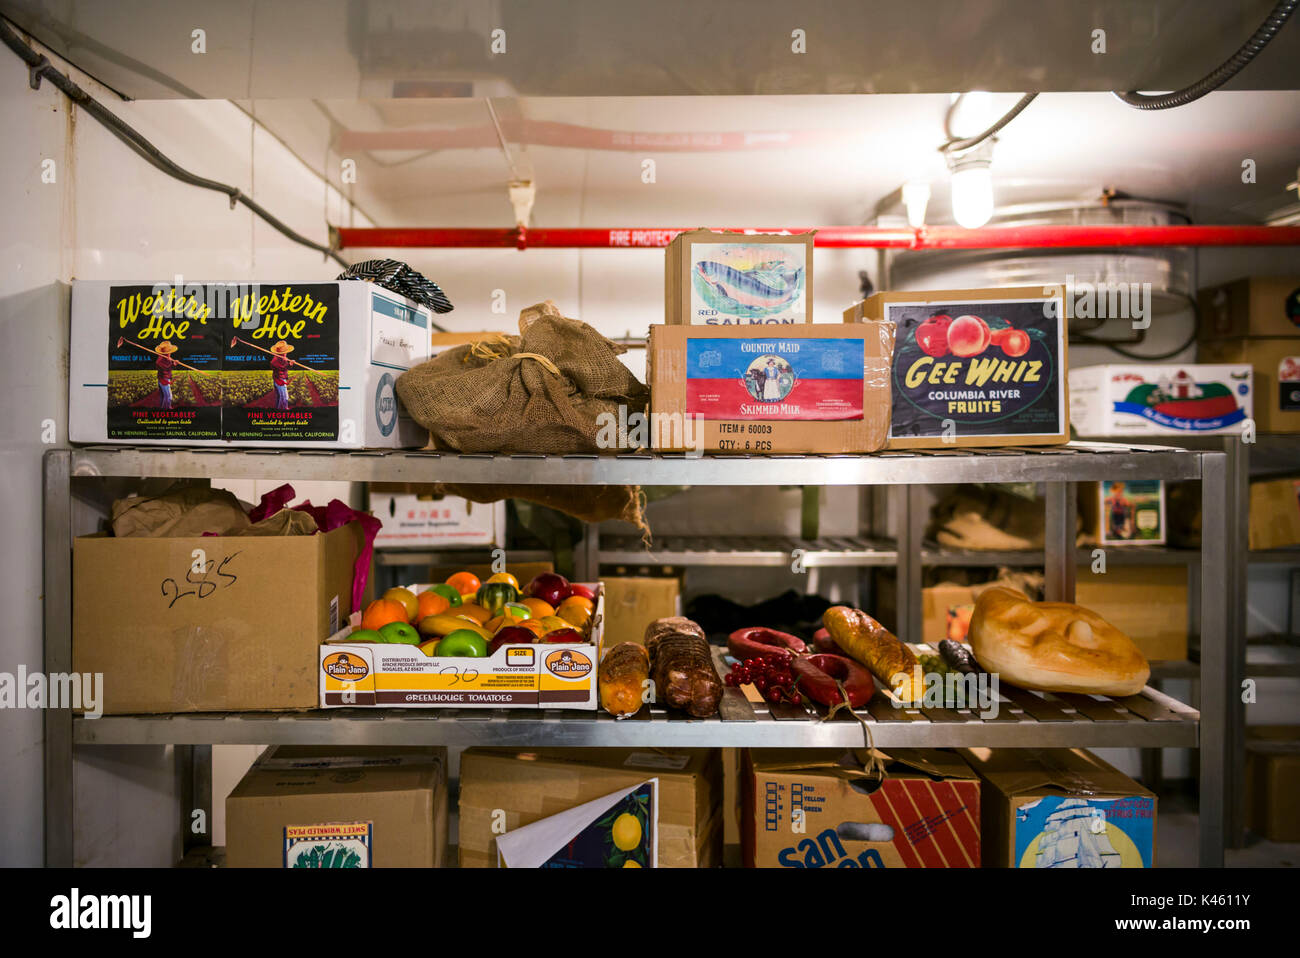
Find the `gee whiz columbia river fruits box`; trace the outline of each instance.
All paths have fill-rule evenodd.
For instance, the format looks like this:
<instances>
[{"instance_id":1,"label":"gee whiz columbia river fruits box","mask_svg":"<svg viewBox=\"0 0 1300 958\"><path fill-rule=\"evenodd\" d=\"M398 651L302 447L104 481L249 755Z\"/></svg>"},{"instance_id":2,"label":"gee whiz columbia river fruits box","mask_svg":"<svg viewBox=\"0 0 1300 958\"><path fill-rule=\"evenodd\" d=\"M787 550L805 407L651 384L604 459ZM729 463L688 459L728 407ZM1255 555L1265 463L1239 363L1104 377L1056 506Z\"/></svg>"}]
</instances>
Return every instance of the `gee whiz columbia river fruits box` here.
<instances>
[{"instance_id":1,"label":"gee whiz columbia river fruits box","mask_svg":"<svg viewBox=\"0 0 1300 958\"><path fill-rule=\"evenodd\" d=\"M69 429L71 441L182 445L234 445L336 448L419 447L428 436L403 413L395 393L395 377L428 357L430 316L426 309L381 287L361 281L221 283L85 281L73 284Z\"/></svg>"},{"instance_id":2,"label":"gee whiz columbia river fruits box","mask_svg":"<svg viewBox=\"0 0 1300 958\"><path fill-rule=\"evenodd\" d=\"M892 321L897 327L891 379L892 409L888 448L940 448L958 446L1041 445L1065 443L1069 438L1069 407L1067 401L1067 325L1063 293L1054 287L1021 287L1015 288L877 293L843 312L846 324L871 319Z\"/></svg>"}]
</instances>

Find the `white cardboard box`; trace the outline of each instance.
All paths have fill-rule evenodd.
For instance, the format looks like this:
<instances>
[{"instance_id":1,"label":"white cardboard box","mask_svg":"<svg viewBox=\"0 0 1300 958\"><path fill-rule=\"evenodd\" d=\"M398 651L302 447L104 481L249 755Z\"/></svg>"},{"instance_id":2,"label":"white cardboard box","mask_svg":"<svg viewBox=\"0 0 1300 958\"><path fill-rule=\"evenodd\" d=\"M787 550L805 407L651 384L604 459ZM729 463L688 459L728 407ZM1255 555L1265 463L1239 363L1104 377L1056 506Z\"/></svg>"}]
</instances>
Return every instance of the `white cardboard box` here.
<instances>
[{"instance_id":1,"label":"white cardboard box","mask_svg":"<svg viewBox=\"0 0 1300 958\"><path fill-rule=\"evenodd\" d=\"M449 496L435 498L413 495L371 493L370 510L383 524L374 544L380 547L403 547L504 545L506 529L506 504L504 500L493 503L475 503L461 497Z\"/></svg>"},{"instance_id":2,"label":"white cardboard box","mask_svg":"<svg viewBox=\"0 0 1300 958\"><path fill-rule=\"evenodd\" d=\"M1081 437L1098 437L1160 434L1233 434L1241 431L1243 421L1253 416L1253 389L1252 368L1248 365L1166 364L1107 364L1069 370L1070 421Z\"/></svg>"},{"instance_id":3,"label":"white cardboard box","mask_svg":"<svg viewBox=\"0 0 1300 958\"><path fill-rule=\"evenodd\" d=\"M399 448L424 446L428 434L404 413L395 394L396 376L429 357L430 311L379 286L364 281L235 283L231 282L184 283L178 282L77 281L72 290L69 433L72 442L221 446L225 445L322 448ZM286 382L277 385L271 363L276 349L295 362L280 372ZM164 369L161 353L176 365Z\"/></svg>"}]
</instances>

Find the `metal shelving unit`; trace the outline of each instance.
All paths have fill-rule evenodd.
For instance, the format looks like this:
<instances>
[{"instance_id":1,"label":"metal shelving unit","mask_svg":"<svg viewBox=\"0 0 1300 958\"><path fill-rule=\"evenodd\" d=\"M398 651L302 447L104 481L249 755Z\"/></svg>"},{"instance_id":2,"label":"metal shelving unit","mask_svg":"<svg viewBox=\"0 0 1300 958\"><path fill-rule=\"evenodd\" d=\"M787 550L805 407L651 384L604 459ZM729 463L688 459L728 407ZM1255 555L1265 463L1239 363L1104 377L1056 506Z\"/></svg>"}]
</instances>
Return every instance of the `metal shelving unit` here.
<instances>
[{"instance_id":1,"label":"metal shelving unit","mask_svg":"<svg viewBox=\"0 0 1300 958\"><path fill-rule=\"evenodd\" d=\"M1233 527L1228 508L1229 470L1225 452L1074 442L1062 447L984 450L892 452L866 456L694 456L647 454L611 456L498 456L405 452L357 452L95 447L53 450L45 456L45 671L70 672L72 665L70 510L75 486L99 478L210 477L485 483L720 485L892 485L907 489L906 535L894 552L873 542L851 542L849 565L897 563L902 589L919 608L922 517L916 486L929 483L1038 481L1048 484L1047 598L1073 597L1075 482L1120 478L1201 479L1203 509L1202 674L1219 680L1201 682L1200 713L1152 689L1121 701L1092 696L1047 696L1003 688L1005 704L996 720L948 709L895 709L880 697L860 713L879 746L1136 747L1196 747L1201 757L1200 858L1203 865L1222 865L1235 697L1242 658L1223 598L1233 584L1226 549ZM648 746L834 746L863 744L863 727L851 717L823 722L820 715L750 704L730 689L719 717L702 721L652 710L623 723L596 713L487 710L319 710L302 713L241 713L214 715L114 716L91 720L52 710L46 713L46 858L49 865L70 865L73 857L72 760L74 745L178 744L195 777L194 796L204 796L203 750L215 744L248 743ZM777 547L749 551L755 562L775 562ZM910 615L899 632L914 641L920 615ZM828 548L813 551L827 563L838 562Z\"/></svg>"}]
</instances>

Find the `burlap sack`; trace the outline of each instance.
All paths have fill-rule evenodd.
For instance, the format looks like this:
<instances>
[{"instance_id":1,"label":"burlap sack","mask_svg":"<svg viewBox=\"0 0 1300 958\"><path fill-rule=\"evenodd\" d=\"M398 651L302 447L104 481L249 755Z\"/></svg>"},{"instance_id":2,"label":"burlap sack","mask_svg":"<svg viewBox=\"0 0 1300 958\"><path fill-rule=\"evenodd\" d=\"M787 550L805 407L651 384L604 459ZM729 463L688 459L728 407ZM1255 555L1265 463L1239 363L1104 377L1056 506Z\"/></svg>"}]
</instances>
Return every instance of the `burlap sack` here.
<instances>
[{"instance_id":1,"label":"burlap sack","mask_svg":"<svg viewBox=\"0 0 1300 958\"><path fill-rule=\"evenodd\" d=\"M512 337L474 343L448 350L399 376L395 389L409 414L430 431L433 448L466 452L565 454L602 451L596 444L599 414L617 415L622 404L628 413L645 411L649 391L616 357L626 349L607 340L586 323L563 317L551 301L521 311L518 342Z\"/></svg>"}]
</instances>

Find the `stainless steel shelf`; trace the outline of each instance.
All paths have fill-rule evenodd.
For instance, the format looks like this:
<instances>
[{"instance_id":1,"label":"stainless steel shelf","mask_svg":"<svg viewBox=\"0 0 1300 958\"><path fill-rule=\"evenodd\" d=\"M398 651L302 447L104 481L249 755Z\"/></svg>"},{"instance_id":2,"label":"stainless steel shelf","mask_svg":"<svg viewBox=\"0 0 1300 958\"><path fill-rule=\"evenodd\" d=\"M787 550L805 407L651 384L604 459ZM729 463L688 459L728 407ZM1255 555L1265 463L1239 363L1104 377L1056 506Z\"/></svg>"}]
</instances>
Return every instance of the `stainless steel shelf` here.
<instances>
[{"instance_id":1,"label":"stainless steel shelf","mask_svg":"<svg viewBox=\"0 0 1300 958\"><path fill-rule=\"evenodd\" d=\"M922 552L922 564L928 566L1001 566L1026 568L1041 567L1046 563L1043 551L1027 550L1005 551L980 551L947 549L928 545ZM1078 564L1086 565L1092 562L1093 548L1105 548L1107 563L1117 565L1182 565L1199 564L1200 550L1153 546L1095 546L1081 548L1075 553Z\"/></svg>"},{"instance_id":2,"label":"stainless steel shelf","mask_svg":"<svg viewBox=\"0 0 1300 958\"><path fill-rule=\"evenodd\" d=\"M772 536L723 537L719 536L656 536L651 550L644 549L638 536L601 535L597 557L600 564L744 567L790 567L799 551L798 560L805 568L830 567L894 566L899 554L891 541L857 537L824 537L812 540Z\"/></svg>"},{"instance_id":3,"label":"stainless steel shelf","mask_svg":"<svg viewBox=\"0 0 1300 958\"><path fill-rule=\"evenodd\" d=\"M546 456L436 453L424 451L356 451L94 446L71 449L69 469L71 477L207 477L406 482L431 480L464 483L594 485L615 484L670 485L842 485L1109 480L1114 479L1196 479L1202 474L1200 453L1164 447L1075 442L1064 446L981 450L925 450L856 456L746 456L651 454Z\"/></svg>"},{"instance_id":4,"label":"stainless steel shelf","mask_svg":"<svg viewBox=\"0 0 1300 958\"><path fill-rule=\"evenodd\" d=\"M455 548L441 549L422 549L376 548L374 554L376 565L386 567L404 567L416 565L446 565L482 563L495 546L468 547L460 546ZM553 553L548 550L513 550L509 550L510 562L537 562L553 559Z\"/></svg>"}]
</instances>

